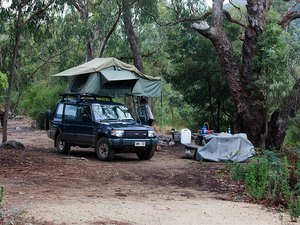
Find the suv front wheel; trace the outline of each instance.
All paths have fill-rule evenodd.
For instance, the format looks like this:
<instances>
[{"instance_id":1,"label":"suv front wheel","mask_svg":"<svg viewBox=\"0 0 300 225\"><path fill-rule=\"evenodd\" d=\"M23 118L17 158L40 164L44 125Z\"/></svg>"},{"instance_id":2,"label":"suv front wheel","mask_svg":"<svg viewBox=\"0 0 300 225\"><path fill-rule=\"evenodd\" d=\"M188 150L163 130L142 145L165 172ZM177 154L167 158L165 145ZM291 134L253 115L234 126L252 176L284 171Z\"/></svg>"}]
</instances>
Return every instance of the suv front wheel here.
<instances>
[{"instance_id":1,"label":"suv front wheel","mask_svg":"<svg viewBox=\"0 0 300 225\"><path fill-rule=\"evenodd\" d=\"M102 138L98 140L95 150L98 158L103 161L109 161L113 159L115 155L115 153L114 149L112 149L107 139L106 138Z\"/></svg>"},{"instance_id":2,"label":"suv front wheel","mask_svg":"<svg viewBox=\"0 0 300 225\"><path fill-rule=\"evenodd\" d=\"M56 142L57 152L61 154L65 154L69 152L70 148L70 147L69 143L64 143L66 142L61 141L61 134L58 134L56 140Z\"/></svg>"}]
</instances>

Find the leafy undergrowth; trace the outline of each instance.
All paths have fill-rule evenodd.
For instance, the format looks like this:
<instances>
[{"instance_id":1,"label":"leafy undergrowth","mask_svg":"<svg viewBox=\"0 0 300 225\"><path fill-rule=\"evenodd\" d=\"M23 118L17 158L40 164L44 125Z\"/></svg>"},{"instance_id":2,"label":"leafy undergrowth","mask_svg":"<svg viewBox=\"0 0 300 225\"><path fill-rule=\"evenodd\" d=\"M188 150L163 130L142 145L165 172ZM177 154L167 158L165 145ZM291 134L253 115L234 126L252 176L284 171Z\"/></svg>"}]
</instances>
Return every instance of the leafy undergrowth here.
<instances>
[{"instance_id":1,"label":"leafy undergrowth","mask_svg":"<svg viewBox=\"0 0 300 225\"><path fill-rule=\"evenodd\" d=\"M227 172L228 188L230 195L233 199L238 199L242 198L245 201L257 203L266 205L267 207L281 211L289 210L290 216L292 221L297 221L300 215L300 181L299 177L300 173L300 164L299 159L300 147L295 147L297 148L286 150L281 152L275 151L263 151L257 152L257 156L253 158L247 163L242 164L234 162L228 162L227 165L228 174Z\"/></svg>"}]
</instances>

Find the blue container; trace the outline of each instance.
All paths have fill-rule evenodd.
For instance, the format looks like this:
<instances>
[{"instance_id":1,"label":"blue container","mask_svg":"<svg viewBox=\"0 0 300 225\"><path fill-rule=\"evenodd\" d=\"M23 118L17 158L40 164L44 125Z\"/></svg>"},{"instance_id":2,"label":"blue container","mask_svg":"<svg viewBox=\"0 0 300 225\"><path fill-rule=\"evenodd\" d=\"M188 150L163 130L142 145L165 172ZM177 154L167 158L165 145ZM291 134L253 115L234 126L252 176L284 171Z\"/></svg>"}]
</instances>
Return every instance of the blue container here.
<instances>
[{"instance_id":1,"label":"blue container","mask_svg":"<svg viewBox=\"0 0 300 225\"><path fill-rule=\"evenodd\" d=\"M205 135L207 134L207 130L206 126L202 126L202 134Z\"/></svg>"}]
</instances>

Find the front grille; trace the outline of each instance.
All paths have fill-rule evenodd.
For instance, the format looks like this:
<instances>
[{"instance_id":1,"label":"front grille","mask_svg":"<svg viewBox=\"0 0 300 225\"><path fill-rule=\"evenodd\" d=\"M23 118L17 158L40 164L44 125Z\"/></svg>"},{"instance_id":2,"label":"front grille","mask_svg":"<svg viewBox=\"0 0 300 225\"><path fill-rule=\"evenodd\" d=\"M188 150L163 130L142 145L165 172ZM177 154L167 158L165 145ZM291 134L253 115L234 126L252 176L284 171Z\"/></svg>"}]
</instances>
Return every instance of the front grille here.
<instances>
[{"instance_id":1,"label":"front grille","mask_svg":"<svg viewBox=\"0 0 300 225\"><path fill-rule=\"evenodd\" d=\"M147 131L125 131L125 137L128 138L146 138L147 136Z\"/></svg>"}]
</instances>

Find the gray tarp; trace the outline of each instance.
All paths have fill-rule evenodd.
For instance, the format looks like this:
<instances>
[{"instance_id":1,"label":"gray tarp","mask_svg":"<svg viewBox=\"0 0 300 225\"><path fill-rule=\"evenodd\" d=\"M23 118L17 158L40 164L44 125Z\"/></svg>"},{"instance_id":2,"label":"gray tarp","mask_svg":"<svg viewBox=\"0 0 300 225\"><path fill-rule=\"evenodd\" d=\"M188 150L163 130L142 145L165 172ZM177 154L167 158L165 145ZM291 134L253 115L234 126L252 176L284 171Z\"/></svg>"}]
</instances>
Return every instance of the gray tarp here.
<instances>
[{"instance_id":1,"label":"gray tarp","mask_svg":"<svg viewBox=\"0 0 300 225\"><path fill-rule=\"evenodd\" d=\"M198 160L202 159L219 162L232 161L240 162L244 162L255 154L254 147L250 141L247 138L246 134L237 134L233 135L227 134L221 134L217 136L211 136L207 135L205 139L210 141L204 146L197 149L196 158Z\"/></svg>"},{"instance_id":2,"label":"gray tarp","mask_svg":"<svg viewBox=\"0 0 300 225\"><path fill-rule=\"evenodd\" d=\"M114 58L96 58L86 63L69 69L52 76L72 76L74 77L68 88L65 92L65 94L88 94L100 96L116 97L129 95L134 96L161 97L162 83L160 77L153 77L143 74L134 66L123 62Z\"/></svg>"}]
</instances>

